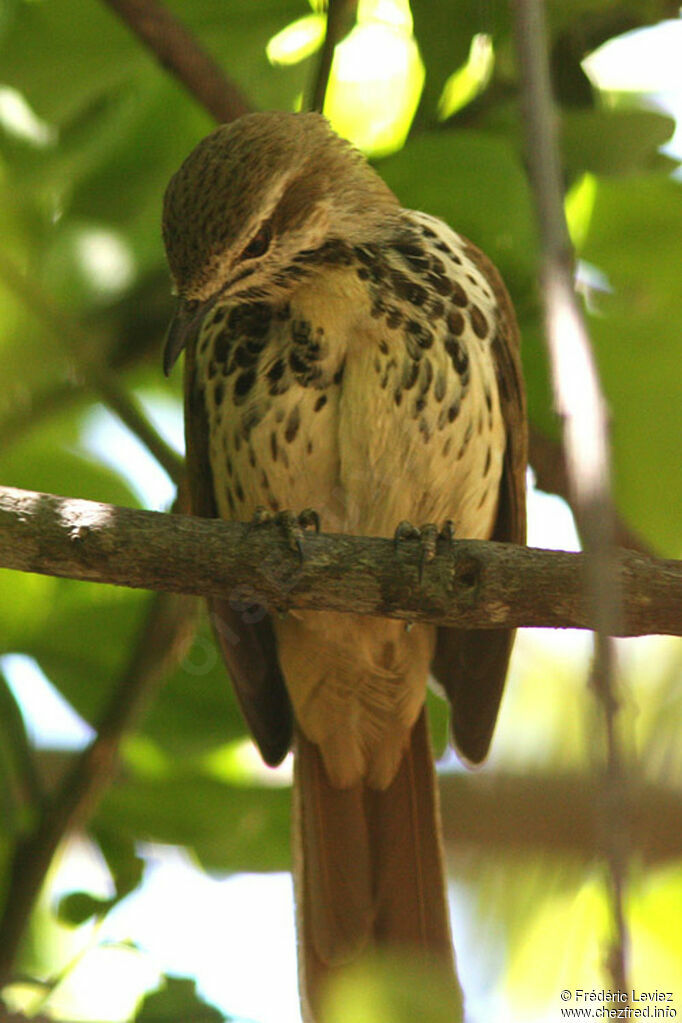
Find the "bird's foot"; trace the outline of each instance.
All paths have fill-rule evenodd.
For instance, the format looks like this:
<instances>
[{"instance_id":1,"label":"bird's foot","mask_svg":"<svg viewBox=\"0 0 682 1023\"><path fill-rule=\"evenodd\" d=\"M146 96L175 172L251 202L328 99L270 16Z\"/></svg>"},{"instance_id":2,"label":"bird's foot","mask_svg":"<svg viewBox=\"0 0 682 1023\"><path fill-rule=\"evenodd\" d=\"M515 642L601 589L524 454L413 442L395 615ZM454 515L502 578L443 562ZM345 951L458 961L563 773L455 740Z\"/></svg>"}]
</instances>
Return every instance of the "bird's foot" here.
<instances>
[{"instance_id":1,"label":"bird's foot","mask_svg":"<svg viewBox=\"0 0 682 1023\"><path fill-rule=\"evenodd\" d=\"M305 530L312 528L318 534L320 529L320 521L319 514L312 508L305 509L298 515L288 510L273 512L264 507L260 506L255 510L252 521L253 527L269 523L273 523L280 527L291 550L297 553L302 562L304 558L303 543Z\"/></svg>"},{"instance_id":2,"label":"bird's foot","mask_svg":"<svg viewBox=\"0 0 682 1023\"><path fill-rule=\"evenodd\" d=\"M431 523L418 527L406 520L400 522L395 531L394 538L396 552L400 544L412 540L418 540L421 548L418 570L418 580L422 583L425 565L435 558L438 540L452 541L455 537L455 529L453 520L448 519L440 530L435 524Z\"/></svg>"}]
</instances>

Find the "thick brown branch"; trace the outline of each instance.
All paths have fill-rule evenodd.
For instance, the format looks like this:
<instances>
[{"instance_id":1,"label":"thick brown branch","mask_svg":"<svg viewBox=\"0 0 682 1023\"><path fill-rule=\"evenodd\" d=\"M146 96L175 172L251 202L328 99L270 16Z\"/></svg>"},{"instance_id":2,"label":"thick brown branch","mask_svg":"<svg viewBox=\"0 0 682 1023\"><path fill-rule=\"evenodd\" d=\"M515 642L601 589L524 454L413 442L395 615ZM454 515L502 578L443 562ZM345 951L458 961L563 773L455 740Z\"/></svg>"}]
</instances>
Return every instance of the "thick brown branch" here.
<instances>
[{"instance_id":1,"label":"thick brown branch","mask_svg":"<svg viewBox=\"0 0 682 1023\"><path fill-rule=\"evenodd\" d=\"M0 567L147 589L230 597L253 616L255 605L283 611L294 607L343 611L476 628L532 626L594 628L593 614L584 592L585 555L474 541L440 542L437 557L426 565L419 583L420 544L404 540L397 549L389 539L307 534L303 561L289 546L277 526L231 523L144 511L0 487ZM682 563L619 550L618 574L625 598L619 635L665 634L682 635Z\"/></svg>"},{"instance_id":2,"label":"thick brown branch","mask_svg":"<svg viewBox=\"0 0 682 1023\"><path fill-rule=\"evenodd\" d=\"M227 78L218 64L201 46L195 36L156 0L104 0L121 18L156 57L162 66L176 76L201 105L220 123L230 121L251 110L250 105L236 84Z\"/></svg>"}]
</instances>

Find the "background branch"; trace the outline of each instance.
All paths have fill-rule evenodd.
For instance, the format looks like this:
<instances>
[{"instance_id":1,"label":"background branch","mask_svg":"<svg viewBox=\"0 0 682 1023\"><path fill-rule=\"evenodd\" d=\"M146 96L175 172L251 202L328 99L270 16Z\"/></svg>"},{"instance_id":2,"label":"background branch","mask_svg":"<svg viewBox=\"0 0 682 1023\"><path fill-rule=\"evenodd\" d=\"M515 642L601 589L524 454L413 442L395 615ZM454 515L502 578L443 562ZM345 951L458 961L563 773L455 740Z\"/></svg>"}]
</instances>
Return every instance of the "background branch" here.
<instances>
[{"instance_id":1,"label":"background branch","mask_svg":"<svg viewBox=\"0 0 682 1023\"><path fill-rule=\"evenodd\" d=\"M325 36L320 54L317 72L314 80L309 109L315 111L322 112L336 46L350 30L355 22L358 0L329 0Z\"/></svg>"},{"instance_id":2,"label":"background branch","mask_svg":"<svg viewBox=\"0 0 682 1023\"><path fill-rule=\"evenodd\" d=\"M617 635L623 611L615 545L614 511L611 495L611 466L607 410L584 318L574 290L572 247L565 215L559 150L557 140L557 119L551 89L544 0L513 0L517 50L520 68L522 112L529 174L540 232L542 293L545 312L546 336L556 408L562 420L566 470L576 521L586 554L585 590L594 618L594 650L591 679L601 707L606 745L606 758L602 773L604 848L609 870L611 905L615 936L607 959L614 990L629 990L627 963L628 937L625 924L624 897L630 849L626 810L628 781L617 715L618 699L614 670L615 656L612 636Z\"/></svg>"},{"instance_id":3,"label":"background branch","mask_svg":"<svg viewBox=\"0 0 682 1023\"><path fill-rule=\"evenodd\" d=\"M420 571L420 544L402 543L397 551L393 540L306 534L303 561L289 546L277 524L253 525L136 510L0 487L0 565L9 568L134 587L184 593L227 595L253 615L255 605L281 611L294 607L335 610L470 627L536 626L594 628L594 611L584 592L585 555L543 550L479 541L441 542L437 557ZM682 563L621 551L617 567L625 599L619 635L638 635L649 633L682 634Z\"/></svg>"},{"instance_id":4,"label":"background branch","mask_svg":"<svg viewBox=\"0 0 682 1023\"><path fill-rule=\"evenodd\" d=\"M76 361L78 369L110 409L121 421L147 448L177 486L184 480L184 459L173 450L156 430L135 401L119 383L115 375L92 355L87 333L43 294L4 254L0 253L0 278L25 305L61 342Z\"/></svg>"},{"instance_id":5,"label":"background branch","mask_svg":"<svg viewBox=\"0 0 682 1023\"><path fill-rule=\"evenodd\" d=\"M11 980L12 967L32 909L54 854L67 832L84 823L109 784L115 771L121 739L139 717L169 665L180 657L192 635L192 600L165 593L154 595L129 662L112 692L93 741L75 760L56 790L44 799L36 828L17 841L8 868L7 894L0 918L0 989Z\"/></svg>"},{"instance_id":6,"label":"background branch","mask_svg":"<svg viewBox=\"0 0 682 1023\"><path fill-rule=\"evenodd\" d=\"M228 122L248 112L252 108L237 85L225 76L221 68L200 44L194 35L161 4L153 0L103 0L128 26L155 56L161 65L178 79L197 100L219 123Z\"/></svg>"}]
</instances>

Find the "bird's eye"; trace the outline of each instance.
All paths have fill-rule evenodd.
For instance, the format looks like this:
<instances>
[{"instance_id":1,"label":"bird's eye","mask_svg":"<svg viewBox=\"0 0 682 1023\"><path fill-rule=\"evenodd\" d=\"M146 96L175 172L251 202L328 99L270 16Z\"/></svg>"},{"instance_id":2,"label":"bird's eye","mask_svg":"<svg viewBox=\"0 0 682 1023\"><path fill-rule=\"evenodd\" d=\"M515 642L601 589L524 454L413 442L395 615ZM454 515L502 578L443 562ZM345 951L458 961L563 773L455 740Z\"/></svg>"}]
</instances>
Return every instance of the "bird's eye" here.
<instances>
[{"instance_id":1,"label":"bird's eye","mask_svg":"<svg viewBox=\"0 0 682 1023\"><path fill-rule=\"evenodd\" d=\"M266 223L260 229L241 253L240 260L244 260L256 258L262 256L269 248L272 236L271 226Z\"/></svg>"}]
</instances>

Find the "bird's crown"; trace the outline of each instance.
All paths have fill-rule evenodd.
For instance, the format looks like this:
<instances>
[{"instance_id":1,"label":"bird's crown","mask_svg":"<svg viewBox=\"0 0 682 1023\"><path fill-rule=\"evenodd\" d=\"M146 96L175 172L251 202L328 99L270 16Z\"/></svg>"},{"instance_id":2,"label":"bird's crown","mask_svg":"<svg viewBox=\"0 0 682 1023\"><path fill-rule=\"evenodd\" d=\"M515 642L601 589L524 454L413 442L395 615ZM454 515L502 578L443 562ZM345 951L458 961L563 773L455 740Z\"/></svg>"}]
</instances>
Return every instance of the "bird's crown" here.
<instances>
[{"instance_id":1,"label":"bird's crown","mask_svg":"<svg viewBox=\"0 0 682 1023\"><path fill-rule=\"evenodd\" d=\"M254 113L219 128L199 143L170 181L164 198L163 237L177 294L186 299L205 299L223 290L229 295L245 289L266 288L300 251L314 249L333 237L352 244L380 240L398 219L400 208L395 196L357 150L334 133L325 118L318 114Z\"/></svg>"}]
</instances>

